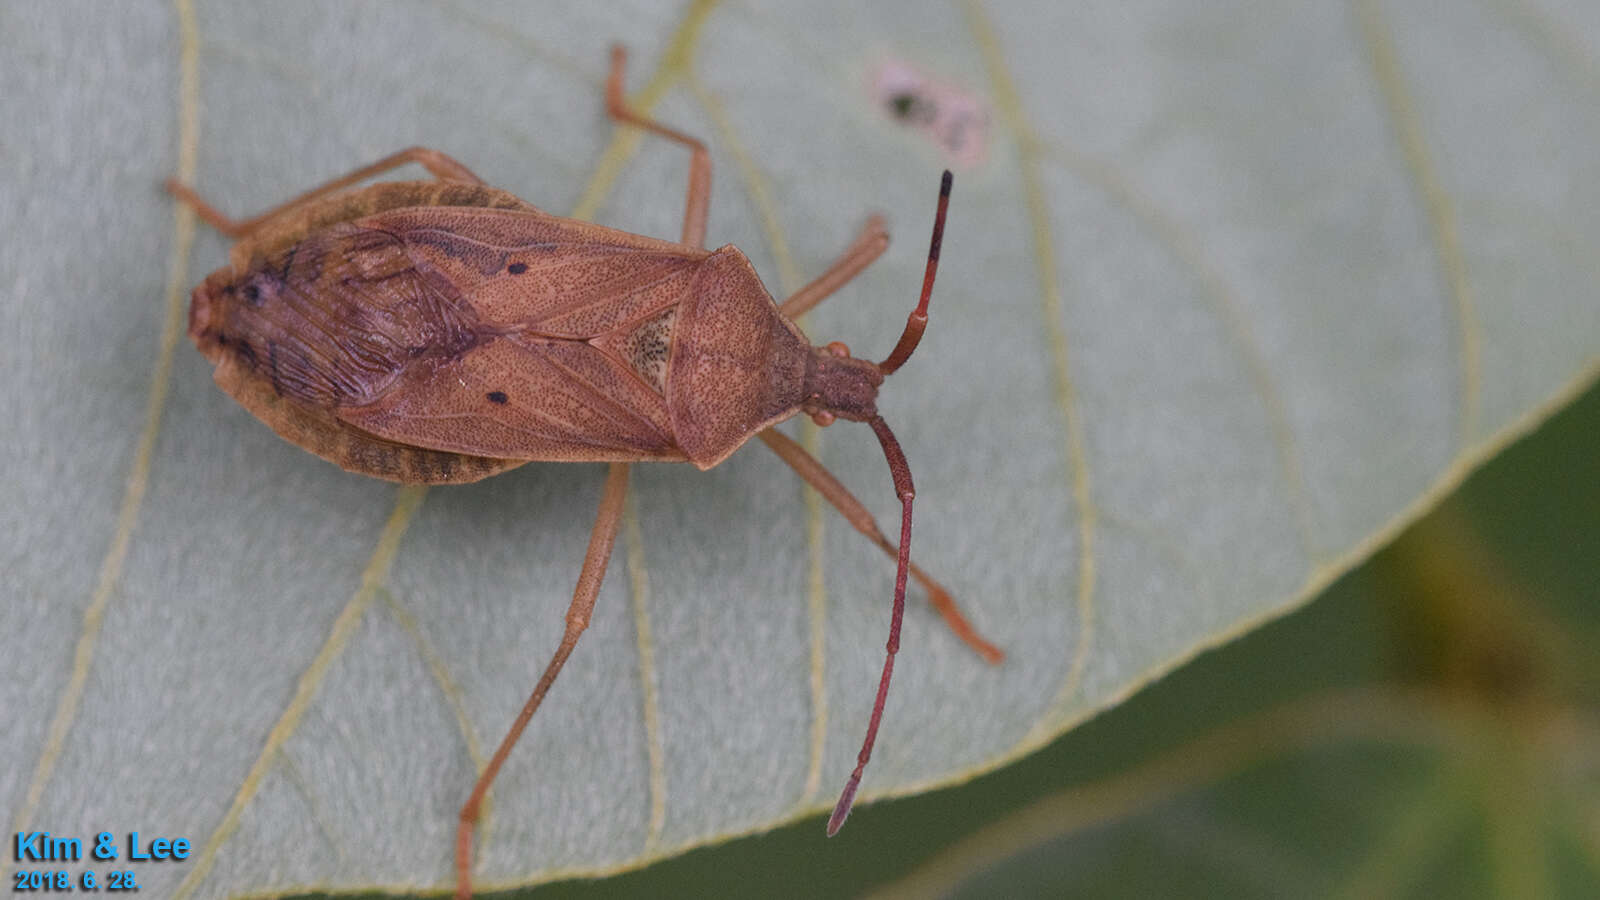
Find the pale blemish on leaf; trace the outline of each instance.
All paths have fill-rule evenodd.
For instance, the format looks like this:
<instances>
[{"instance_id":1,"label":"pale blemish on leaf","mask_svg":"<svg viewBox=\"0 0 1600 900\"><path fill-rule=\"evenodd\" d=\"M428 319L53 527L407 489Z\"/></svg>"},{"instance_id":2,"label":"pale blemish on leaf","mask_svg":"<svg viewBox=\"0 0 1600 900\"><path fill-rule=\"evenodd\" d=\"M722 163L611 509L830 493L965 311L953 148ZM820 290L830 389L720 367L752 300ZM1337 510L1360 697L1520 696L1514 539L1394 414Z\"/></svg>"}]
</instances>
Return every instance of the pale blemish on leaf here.
<instances>
[{"instance_id":1,"label":"pale blemish on leaf","mask_svg":"<svg viewBox=\"0 0 1600 900\"><path fill-rule=\"evenodd\" d=\"M877 64L870 75L869 99L879 112L891 121L921 135L938 147L953 169L968 170L981 166L987 158L990 139L990 115L987 105L978 94L953 82L927 74L908 62L888 57Z\"/></svg>"}]
</instances>

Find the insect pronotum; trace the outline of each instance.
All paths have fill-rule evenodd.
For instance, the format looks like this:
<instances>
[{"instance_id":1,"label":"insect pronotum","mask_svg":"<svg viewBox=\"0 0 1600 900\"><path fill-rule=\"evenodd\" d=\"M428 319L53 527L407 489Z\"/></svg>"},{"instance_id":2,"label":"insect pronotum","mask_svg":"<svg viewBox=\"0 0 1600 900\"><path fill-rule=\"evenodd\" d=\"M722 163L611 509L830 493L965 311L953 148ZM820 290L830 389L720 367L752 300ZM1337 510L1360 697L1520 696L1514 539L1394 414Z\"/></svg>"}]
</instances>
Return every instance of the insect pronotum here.
<instances>
[{"instance_id":1,"label":"insect pronotum","mask_svg":"<svg viewBox=\"0 0 1600 900\"><path fill-rule=\"evenodd\" d=\"M710 179L710 158L703 143L629 110L622 98L625 51L614 46L605 99L609 116L690 148L689 195L679 244L549 215L504 191L489 187L458 162L437 151L411 147L250 219L234 222L176 181L167 187L212 225L235 240L229 265L211 274L193 291L188 330L222 388L286 439L351 471L405 483L464 483L533 461L608 462L609 472L559 647L461 810L456 843L457 897L470 897L471 838L488 789L590 620L619 525L630 462L679 461L710 469L755 435L868 537L897 561L887 652L863 745L826 828L835 834L848 815L882 718L898 645L908 576L918 580L955 634L993 663L1003 656L964 620L947 591L909 560L914 487L905 455L874 405L879 385L914 353L925 328L952 181L944 172L920 298L891 354L879 364L853 357L841 342L813 348L792 321L855 277L887 249L888 233L876 215L830 269L777 306L737 247L704 250ZM864 506L804 448L771 427L803 411L823 426L839 418L868 423L882 446L902 511L899 542L889 542ZM422 165L438 180L353 185L410 161Z\"/></svg>"}]
</instances>

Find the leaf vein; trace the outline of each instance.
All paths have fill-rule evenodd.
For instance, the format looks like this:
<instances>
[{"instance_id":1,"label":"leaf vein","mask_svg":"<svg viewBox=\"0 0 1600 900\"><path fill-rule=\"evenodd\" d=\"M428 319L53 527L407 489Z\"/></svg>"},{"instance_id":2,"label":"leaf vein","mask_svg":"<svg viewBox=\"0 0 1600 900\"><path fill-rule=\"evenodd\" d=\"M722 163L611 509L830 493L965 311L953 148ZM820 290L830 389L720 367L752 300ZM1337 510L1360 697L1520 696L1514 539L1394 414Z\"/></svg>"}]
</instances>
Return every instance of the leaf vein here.
<instances>
[{"instance_id":1,"label":"leaf vein","mask_svg":"<svg viewBox=\"0 0 1600 900\"><path fill-rule=\"evenodd\" d=\"M1145 225L1179 262L1197 278L1202 294L1222 323L1262 405L1265 414L1302 548L1313 568L1325 561L1318 538L1299 451L1286 407L1275 386L1259 344L1242 311L1240 300L1183 226L1113 166L1057 142L1040 142L1046 154L1082 178L1104 190Z\"/></svg>"},{"instance_id":2,"label":"leaf vein","mask_svg":"<svg viewBox=\"0 0 1600 900\"><path fill-rule=\"evenodd\" d=\"M487 762L481 751L476 732L473 728L462 691L450 673L444 660L433 648L416 619L391 591L380 588L379 593L385 608L412 640L419 656L427 667L447 706L455 718L471 768L474 773L481 773ZM485 842L492 827L493 805L487 801L483 806L478 826L481 841Z\"/></svg>"},{"instance_id":3,"label":"leaf vein","mask_svg":"<svg viewBox=\"0 0 1600 900\"><path fill-rule=\"evenodd\" d=\"M1075 507L1078 538L1076 604L1078 623L1076 644L1066 676L1054 699L1023 741L1031 743L1054 731L1079 690L1094 636L1096 568L1094 550L1097 523L1081 417L1068 360L1068 341L1062 322L1062 302L1051 231L1040 178L1041 144L1025 113L996 33L979 0L965 0L968 22L991 81L1001 121L1017 142L1019 162L1026 199L1028 221L1041 295L1041 311L1052 363L1056 404L1065 426L1067 478Z\"/></svg>"},{"instance_id":4,"label":"leaf vein","mask_svg":"<svg viewBox=\"0 0 1600 900\"><path fill-rule=\"evenodd\" d=\"M825 537L821 495L802 481L800 486L806 510L806 533L808 550L807 611L810 644L808 682L812 708L806 775L795 810L808 809L820 791L828 722L825 670L826 613L827 609ZM719 101L692 73L689 79L690 89L711 119L725 147L734 160L757 211L767 245L773 254L781 292L787 297L798 291L803 284L766 178ZM801 418L800 429L802 447L814 458L821 459L822 429L808 418ZM802 313L795 321L804 331L808 316Z\"/></svg>"},{"instance_id":5,"label":"leaf vein","mask_svg":"<svg viewBox=\"0 0 1600 900\"><path fill-rule=\"evenodd\" d=\"M624 517L624 534L631 591L631 606L635 629L642 697L642 713L646 742L650 797L649 821L642 852L648 854L657 848L664 829L667 797L664 744L660 720L653 633L648 608L650 599L646 557L639 518L636 494L631 491L625 496Z\"/></svg>"},{"instance_id":6,"label":"leaf vein","mask_svg":"<svg viewBox=\"0 0 1600 900\"><path fill-rule=\"evenodd\" d=\"M60 758L81 702L111 596L120 582L146 490L169 391L175 350L184 327L183 298L196 222L195 213L185 204L174 200L172 246L165 289L165 312L144 412L144 424L134 454L110 543L99 569L95 588L84 612L67 685L59 697L21 807L16 812L14 830L21 831L36 812ZM198 36L191 0L177 0L176 13L180 28L178 119L179 132L178 179L192 184L196 171L199 105L197 76ZM10 868L0 862L0 876Z\"/></svg>"},{"instance_id":7,"label":"leaf vein","mask_svg":"<svg viewBox=\"0 0 1600 900\"><path fill-rule=\"evenodd\" d=\"M211 870L221 846L235 832L244 811L256 795L273 759L296 730L329 669L339 657L385 578L404 534L426 495L425 487L407 486L399 489L396 504L381 533L375 550L362 575L360 585L336 619L322 646L300 678L289 702L269 733L263 749L243 780L221 822L211 833L196 853L194 866L179 885L174 900L183 900L191 895Z\"/></svg>"},{"instance_id":8,"label":"leaf vein","mask_svg":"<svg viewBox=\"0 0 1600 900\"><path fill-rule=\"evenodd\" d=\"M319 831L334 850L336 858L342 862L349 858L348 850L329 820L318 795L286 747L282 748L277 757L284 776L305 802L311 818Z\"/></svg>"},{"instance_id":9,"label":"leaf vein","mask_svg":"<svg viewBox=\"0 0 1600 900\"><path fill-rule=\"evenodd\" d=\"M1445 190L1429 152L1415 104L1406 87L1396 46L1375 0L1356 0L1356 14L1373 74L1393 124L1410 175L1426 211L1457 324L1461 389L1458 444L1461 451L1471 447L1479 431L1481 380L1480 346L1482 338L1452 198Z\"/></svg>"}]
</instances>

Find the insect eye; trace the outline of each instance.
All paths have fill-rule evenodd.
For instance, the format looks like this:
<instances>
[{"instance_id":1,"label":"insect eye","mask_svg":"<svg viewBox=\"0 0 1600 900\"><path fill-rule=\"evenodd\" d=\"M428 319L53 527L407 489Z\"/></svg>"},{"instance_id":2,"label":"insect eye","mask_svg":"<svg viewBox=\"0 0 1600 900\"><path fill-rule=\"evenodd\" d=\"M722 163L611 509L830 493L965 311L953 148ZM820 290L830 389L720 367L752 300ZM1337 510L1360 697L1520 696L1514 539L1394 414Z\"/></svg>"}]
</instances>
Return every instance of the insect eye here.
<instances>
[{"instance_id":1,"label":"insect eye","mask_svg":"<svg viewBox=\"0 0 1600 900\"><path fill-rule=\"evenodd\" d=\"M253 282L244 286L241 291L241 294L246 303L252 306L258 305L261 301L261 291L258 285Z\"/></svg>"}]
</instances>

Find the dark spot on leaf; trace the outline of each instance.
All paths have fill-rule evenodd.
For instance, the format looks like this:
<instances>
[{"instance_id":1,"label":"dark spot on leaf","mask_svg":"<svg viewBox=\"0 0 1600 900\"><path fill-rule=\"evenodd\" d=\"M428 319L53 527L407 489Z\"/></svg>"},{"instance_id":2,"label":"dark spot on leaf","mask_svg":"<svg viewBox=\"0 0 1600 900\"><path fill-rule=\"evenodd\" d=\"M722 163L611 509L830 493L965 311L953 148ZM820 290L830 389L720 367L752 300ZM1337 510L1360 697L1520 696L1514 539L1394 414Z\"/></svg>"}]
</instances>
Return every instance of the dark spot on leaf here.
<instances>
[{"instance_id":1,"label":"dark spot on leaf","mask_svg":"<svg viewBox=\"0 0 1600 900\"><path fill-rule=\"evenodd\" d=\"M492 402L499 404L506 404L508 401L508 397L504 392L498 391L492 391L487 394L487 398Z\"/></svg>"},{"instance_id":2,"label":"dark spot on leaf","mask_svg":"<svg viewBox=\"0 0 1600 900\"><path fill-rule=\"evenodd\" d=\"M528 267L526 263L517 262L508 266L507 271L511 274L522 274L527 271Z\"/></svg>"},{"instance_id":3,"label":"dark spot on leaf","mask_svg":"<svg viewBox=\"0 0 1600 900\"><path fill-rule=\"evenodd\" d=\"M889 98L888 105L891 112L895 117L903 122L926 126L932 124L937 120L939 113L937 103L931 98L910 91L896 93Z\"/></svg>"}]
</instances>

